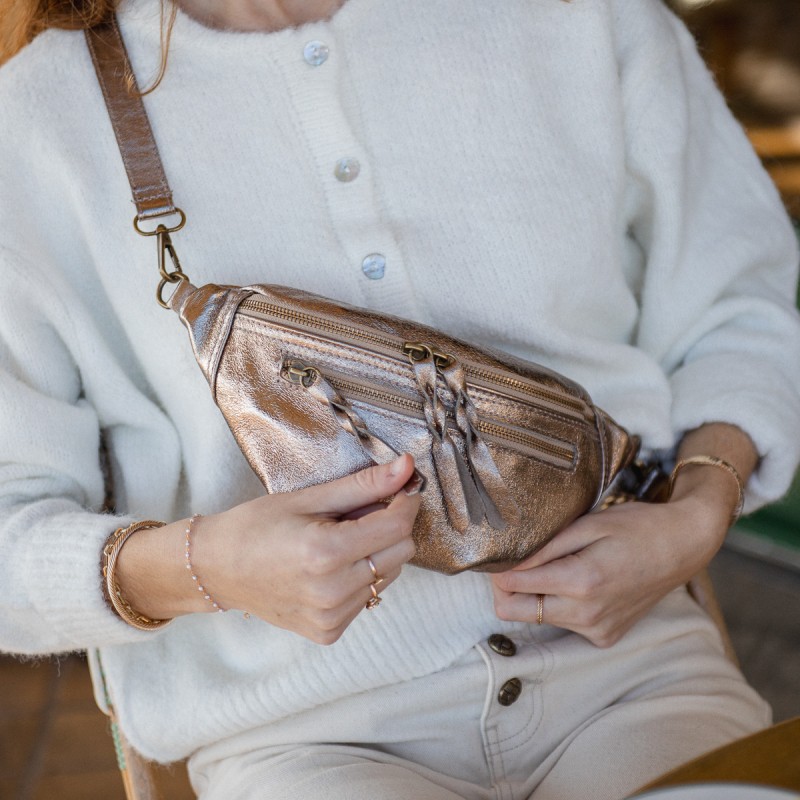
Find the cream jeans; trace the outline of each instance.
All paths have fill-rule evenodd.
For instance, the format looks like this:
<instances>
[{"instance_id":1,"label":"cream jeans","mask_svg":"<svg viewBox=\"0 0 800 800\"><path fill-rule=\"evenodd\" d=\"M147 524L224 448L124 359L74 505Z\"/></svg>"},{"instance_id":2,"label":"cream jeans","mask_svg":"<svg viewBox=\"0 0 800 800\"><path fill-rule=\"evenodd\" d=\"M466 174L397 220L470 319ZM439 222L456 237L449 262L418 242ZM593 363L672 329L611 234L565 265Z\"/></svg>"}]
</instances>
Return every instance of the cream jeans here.
<instances>
[{"instance_id":1,"label":"cream jeans","mask_svg":"<svg viewBox=\"0 0 800 800\"><path fill-rule=\"evenodd\" d=\"M622 798L665 771L694 756L770 724L770 710L725 657L716 628L684 590L676 590L614 647L600 650L578 636L549 626L531 626L528 637L517 637L514 656L496 654L484 641L444 671L405 683L360 694L224 740L195 753L189 763L191 782L202 800L548 800L608 800ZM520 679L521 691L510 705L501 704L497 697L512 678Z\"/></svg>"}]
</instances>

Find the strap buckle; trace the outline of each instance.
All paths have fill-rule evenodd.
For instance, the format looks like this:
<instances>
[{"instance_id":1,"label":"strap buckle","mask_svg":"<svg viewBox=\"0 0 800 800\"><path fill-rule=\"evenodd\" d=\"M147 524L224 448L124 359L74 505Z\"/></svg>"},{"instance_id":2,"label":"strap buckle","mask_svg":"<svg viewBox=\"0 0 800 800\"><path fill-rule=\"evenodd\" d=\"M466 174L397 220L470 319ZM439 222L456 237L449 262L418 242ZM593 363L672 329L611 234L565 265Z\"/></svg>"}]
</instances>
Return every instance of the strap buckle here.
<instances>
[{"instance_id":1,"label":"strap buckle","mask_svg":"<svg viewBox=\"0 0 800 800\"><path fill-rule=\"evenodd\" d=\"M155 229L149 230L141 227L141 223L144 218L138 213L133 221L134 229L141 235L147 237L156 236L158 268L161 279L158 284L156 295L157 301L162 308L169 309L168 301L164 298L163 293L167 284L176 284L182 281L189 281L188 277L183 271L175 248L172 242L171 234L182 229L186 222L186 214L179 208L158 216L168 216L172 214L178 214L180 219L171 227L160 222ZM167 256L171 263L172 269L167 269Z\"/></svg>"}]
</instances>

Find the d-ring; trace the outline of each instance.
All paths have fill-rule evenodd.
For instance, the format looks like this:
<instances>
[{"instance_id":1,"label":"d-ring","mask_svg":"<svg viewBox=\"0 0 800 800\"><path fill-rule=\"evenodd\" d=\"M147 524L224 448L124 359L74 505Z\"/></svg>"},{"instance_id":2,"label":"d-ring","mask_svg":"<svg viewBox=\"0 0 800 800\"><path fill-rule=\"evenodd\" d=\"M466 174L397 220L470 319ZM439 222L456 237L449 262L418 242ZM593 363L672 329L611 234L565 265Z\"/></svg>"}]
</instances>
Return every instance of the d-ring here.
<instances>
[{"instance_id":1,"label":"d-ring","mask_svg":"<svg viewBox=\"0 0 800 800\"><path fill-rule=\"evenodd\" d=\"M384 582L384 577L380 576L374 563L371 557L367 555L366 560L368 565L373 575L373 579L372 586L377 586Z\"/></svg>"}]
</instances>

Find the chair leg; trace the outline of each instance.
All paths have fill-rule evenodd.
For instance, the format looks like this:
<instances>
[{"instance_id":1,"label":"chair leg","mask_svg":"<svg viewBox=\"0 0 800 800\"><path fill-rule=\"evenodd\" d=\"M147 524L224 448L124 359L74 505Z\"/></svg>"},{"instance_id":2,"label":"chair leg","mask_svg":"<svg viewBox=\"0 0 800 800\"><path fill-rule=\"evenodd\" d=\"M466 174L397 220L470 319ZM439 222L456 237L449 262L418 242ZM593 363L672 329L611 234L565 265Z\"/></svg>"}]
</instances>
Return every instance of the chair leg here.
<instances>
[{"instance_id":1,"label":"chair leg","mask_svg":"<svg viewBox=\"0 0 800 800\"><path fill-rule=\"evenodd\" d=\"M738 667L740 665L733 646L722 611L715 594L712 582L707 570L703 570L692 578L687 585L688 591L698 604L702 607L715 623L721 635L726 656Z\"/></svg>"}]
</instances>

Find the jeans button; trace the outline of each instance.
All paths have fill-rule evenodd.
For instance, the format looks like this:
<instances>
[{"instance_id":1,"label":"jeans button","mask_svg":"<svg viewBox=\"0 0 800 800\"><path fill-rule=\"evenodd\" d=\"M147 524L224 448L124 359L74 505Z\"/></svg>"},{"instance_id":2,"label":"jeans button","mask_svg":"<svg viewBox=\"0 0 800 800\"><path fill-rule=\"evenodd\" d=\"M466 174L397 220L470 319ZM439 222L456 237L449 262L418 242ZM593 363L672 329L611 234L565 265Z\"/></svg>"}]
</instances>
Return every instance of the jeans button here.
<instances>
[{"instance_id":1,"label":"jeans button","mask_svg":"<svg viewBox=\"0 0 800 800\"><path fill-rule=\"evenodd\" d=\"M494 634L489 637L488 642L490 649L501 656L510 657L516 654L516 645L511 639L501 634Z\"/></svg>"},{"instance_id":2,"label":"jeans button","mask_svg":"<svg viewBox=\"0 0 800 800\"><path fill-rule=\"evenodd\" d=\"M522 688L522 684L519 678L512 678L502 685L498 695L498 702L504 706L510 706L519 698Z\"/></svg>"}]
</instances>

